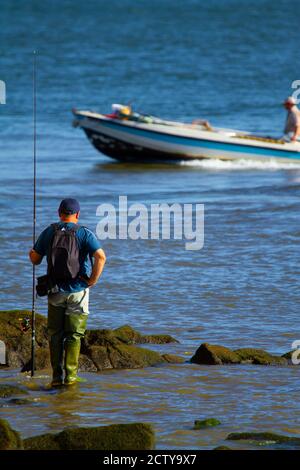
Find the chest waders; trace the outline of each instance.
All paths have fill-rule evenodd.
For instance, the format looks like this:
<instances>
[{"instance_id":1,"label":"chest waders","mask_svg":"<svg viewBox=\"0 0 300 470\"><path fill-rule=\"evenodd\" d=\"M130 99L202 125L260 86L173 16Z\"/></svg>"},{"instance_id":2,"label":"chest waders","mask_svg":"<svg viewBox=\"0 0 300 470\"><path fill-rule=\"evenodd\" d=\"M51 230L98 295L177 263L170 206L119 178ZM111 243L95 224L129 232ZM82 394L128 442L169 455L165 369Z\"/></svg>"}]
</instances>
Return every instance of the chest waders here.
<instances>
[{"instance_id":1,"label":"chest waders","mask_svg":"<svg viewBox=\"0 0 300 470\"><path fill-rule=\"evenodd\" d=\"M88 315L77 313L65 313L65 308L60 306L52 305L49 301L48 306L48 329L50 352L51 364L53 372L52 386L71 385L75 383L85 381L77 376L78 368L78 363L81 345L81 340L84 336ZM65 378L63 381L63 368L65 371Z\"/></svg>"}]
</instances>

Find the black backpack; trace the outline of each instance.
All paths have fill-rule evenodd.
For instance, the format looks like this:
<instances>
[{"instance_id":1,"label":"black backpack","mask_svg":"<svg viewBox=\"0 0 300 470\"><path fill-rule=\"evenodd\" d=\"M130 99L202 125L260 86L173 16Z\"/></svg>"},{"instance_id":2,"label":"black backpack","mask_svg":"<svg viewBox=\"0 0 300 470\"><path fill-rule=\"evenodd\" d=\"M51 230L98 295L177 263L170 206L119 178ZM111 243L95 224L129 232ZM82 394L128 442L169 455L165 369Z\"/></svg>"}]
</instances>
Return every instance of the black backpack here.
<instances>
[{"instance_id":1,"label":"black backpack","mask_svg":"<svg viewBox=\"0 0 300 470\"><path fill-rule=\"evenodd\" d=\"M48 255L48 274L53 282L56 283L67 282L77 277L79 273L80 267L79 257L80 251L78 239L76 233L81 226L75 225L70 228L56 223L51 225L54 229L54 233Z\"/></svg>"}]
</instances>

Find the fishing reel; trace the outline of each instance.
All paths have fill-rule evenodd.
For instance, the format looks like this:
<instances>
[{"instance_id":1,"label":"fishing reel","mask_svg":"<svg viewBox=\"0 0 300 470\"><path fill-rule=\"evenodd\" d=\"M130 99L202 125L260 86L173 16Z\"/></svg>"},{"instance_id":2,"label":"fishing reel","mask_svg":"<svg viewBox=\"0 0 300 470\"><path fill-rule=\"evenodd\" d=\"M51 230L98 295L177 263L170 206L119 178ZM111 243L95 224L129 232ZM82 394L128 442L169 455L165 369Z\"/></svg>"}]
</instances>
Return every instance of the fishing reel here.
<instances>
[{"instance_id":1,"label":"fishing reel","mask_svg":"<svg viewBox=\"0 0 300 470\"><path fill-rule=\"evenodd\" d=\"M23 318L19 318L20 323L20 327L23 332L27 332L31 327L31 319L29 317L25 317Z\"/></svg>"}]
</instances>

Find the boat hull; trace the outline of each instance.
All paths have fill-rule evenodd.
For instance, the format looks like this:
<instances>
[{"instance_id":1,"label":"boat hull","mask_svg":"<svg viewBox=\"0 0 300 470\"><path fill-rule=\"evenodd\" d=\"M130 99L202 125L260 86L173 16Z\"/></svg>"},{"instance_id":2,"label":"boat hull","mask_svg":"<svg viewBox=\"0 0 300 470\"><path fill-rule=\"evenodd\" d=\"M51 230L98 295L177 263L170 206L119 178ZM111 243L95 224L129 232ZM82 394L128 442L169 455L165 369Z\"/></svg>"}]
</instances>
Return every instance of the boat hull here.
<instances>
[{"instance_id":1,"label":"boat hull","mask_svg":"<svg viewBox=\"0 0 300 470\"><path fill-rule=\"evenodd\" d=\"M162 151L151 148L149 148L124 141L93 131L89 129L84 129L84 131L92 145L100 152L111 158L121 161L130 162L167 162L187 160L191 160L190 156L183 154L177 154L172 152ZM204 159L205 157L198 156L197 159Z\"/></svg>"},{"instance_id":2,"label":"boat hull","mask_svg":"<svg viewBox=\"0 0 300 470\"><path fill-rule=\"evenodd\" d=\"M285 143L268 139L263 142L253 139L248 139L230 135L229 133L196 131L190 127L180 127L163 125L157 126L110 119L104 116L86 112L75 112L75 125L83 129L91 143L97 150L114 159L121 161L135 161L142 162L187 160L198 159L217 159L226 160L247 159L265 161L275 160L281 162L295 162L300 163L300 144Z\"/></svg>"}]
</instances>

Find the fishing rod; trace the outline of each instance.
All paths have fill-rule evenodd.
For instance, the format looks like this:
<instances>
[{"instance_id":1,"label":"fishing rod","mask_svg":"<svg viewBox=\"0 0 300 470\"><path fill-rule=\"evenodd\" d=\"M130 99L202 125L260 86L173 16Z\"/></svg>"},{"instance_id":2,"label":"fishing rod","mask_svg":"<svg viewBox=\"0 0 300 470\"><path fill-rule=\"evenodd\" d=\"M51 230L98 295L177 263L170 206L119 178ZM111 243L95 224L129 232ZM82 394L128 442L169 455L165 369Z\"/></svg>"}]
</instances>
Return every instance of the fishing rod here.
<instances>
[{"instance_id":1,"label":"fishing rod","mask_svg":"<svg viewBox=\"0 0 300 470\"><path fill-rule=\"evenodd\" d=\"M33 246L35 245L36 233L36 165L36 112L36 51L33 51L33 184ZM35 306L36 302L35 283L35 264L33 264L32 279L32 325L31 348L31 377L35 376L34 375L35 365L35 331L36 315Z\"/></svg>"}]
</instances>

